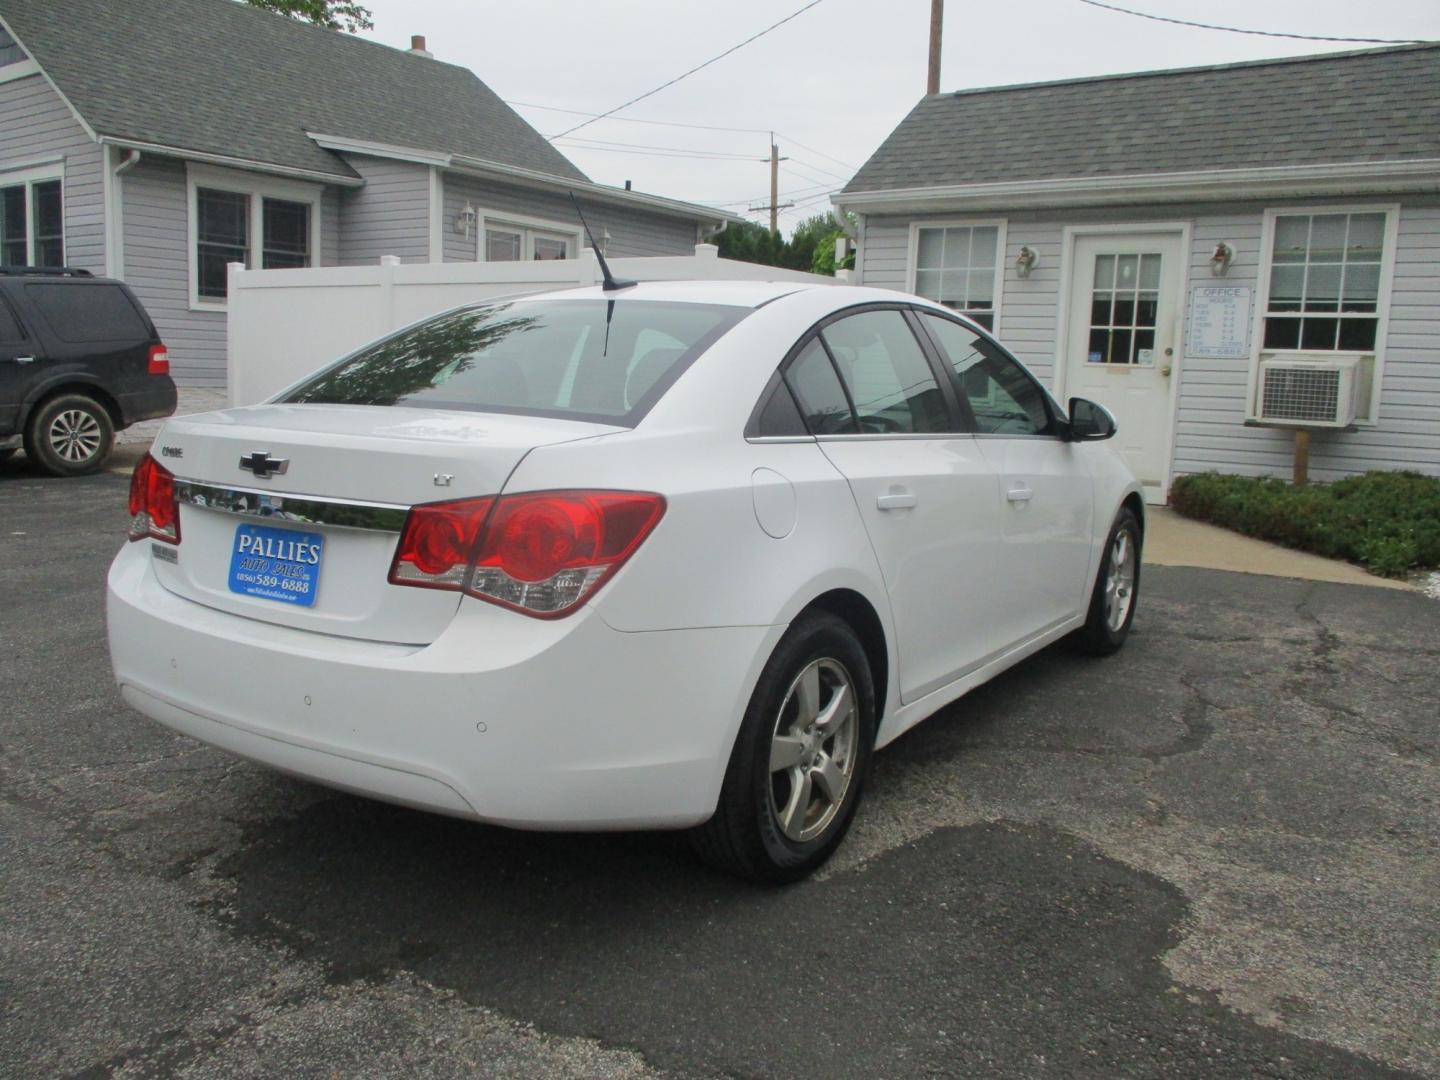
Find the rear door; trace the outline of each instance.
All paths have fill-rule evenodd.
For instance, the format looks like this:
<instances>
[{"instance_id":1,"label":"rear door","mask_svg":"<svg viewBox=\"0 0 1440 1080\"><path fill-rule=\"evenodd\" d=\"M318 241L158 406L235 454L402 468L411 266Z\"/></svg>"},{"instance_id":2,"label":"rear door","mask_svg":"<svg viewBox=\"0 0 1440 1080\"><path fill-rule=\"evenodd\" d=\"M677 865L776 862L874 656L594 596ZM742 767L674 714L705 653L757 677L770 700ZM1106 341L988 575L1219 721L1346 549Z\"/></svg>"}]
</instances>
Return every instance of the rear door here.
<instances>
[{"instance_id":1,"label":"rear door","mask_svg":"<svg viewBox=\"0 0 1440 1080\"><path fill-rule=\"evenodd\" d=\"M998 506L994 474L973 436L962 432L951 387L932 366L913 331L911 316L896 306L850 311L824 324L793 358L786 376L824 453L847 479L884 576L897 638L901 698L908 703L947 683L1003 648L994 631L998 595L988 566L998 557Z\"/></svg>"},{"instance_id":2,"label":"rear door","mask_svg":"<svg viewBox=\"0 0 1440 1080\"><path fill-rule=\"evenodd\" d=\"M1093 529L1093 482L1079 445L1062 440L1059 419L1047 394L1025 368L990 337L958 321L926 311L918 316L954 373L962 400L974 417L977 444L998 479L998 511L1003 544L993 568L1008 598L996 614L1007 638L1020 641L1041 634L1075 615L1084 606Z\"/></svg>"},{"instance_id":3,"label":"rear door","mask_svg":"<svg viewBox=\"0 0 1440 1080\"><path fill-rule=\"evenodd\" d=\"M38 343L30 336L4 293L0 291L0 437L17 432L19 407L26 397L26 392L36 376L36 363Z\"/></svg>"},{"instance_id":4,"label":"rear door","mask_svg":"<svg viewBox=\"0 0 1440 1080\"><path fill-rule=\"evenodd\" d=\"M26 281L22 287L28 310L34 313L38 331L53 343L43 366L47 379L64 374L83 374L116 394L144 384L148 376L149 345L156 339L153 325L120 282L58 277Z\"/></svg>"}]
</instances>

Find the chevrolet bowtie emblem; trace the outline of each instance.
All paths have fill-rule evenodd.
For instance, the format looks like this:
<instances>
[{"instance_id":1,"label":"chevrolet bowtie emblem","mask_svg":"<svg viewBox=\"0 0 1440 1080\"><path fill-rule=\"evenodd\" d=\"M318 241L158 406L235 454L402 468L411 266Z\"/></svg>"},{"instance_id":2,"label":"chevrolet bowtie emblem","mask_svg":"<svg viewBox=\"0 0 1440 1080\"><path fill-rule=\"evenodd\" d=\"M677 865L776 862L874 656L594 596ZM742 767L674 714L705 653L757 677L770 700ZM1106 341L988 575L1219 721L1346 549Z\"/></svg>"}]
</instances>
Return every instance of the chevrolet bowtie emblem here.
<instances>
[{"instance_id":1,"label":"chevrolet bowtie emblem","mask_svg":"<svg viewBox=\"0 0 1440 1080\"><path fill-rule=\"evenodd\" d=\"M273 458L265 451L256 451L240 458L239 463L240 468L251 472L258 478L267 478L273 474L283 474L288 470L289 459Z\"/></svg>"}]
</instances>

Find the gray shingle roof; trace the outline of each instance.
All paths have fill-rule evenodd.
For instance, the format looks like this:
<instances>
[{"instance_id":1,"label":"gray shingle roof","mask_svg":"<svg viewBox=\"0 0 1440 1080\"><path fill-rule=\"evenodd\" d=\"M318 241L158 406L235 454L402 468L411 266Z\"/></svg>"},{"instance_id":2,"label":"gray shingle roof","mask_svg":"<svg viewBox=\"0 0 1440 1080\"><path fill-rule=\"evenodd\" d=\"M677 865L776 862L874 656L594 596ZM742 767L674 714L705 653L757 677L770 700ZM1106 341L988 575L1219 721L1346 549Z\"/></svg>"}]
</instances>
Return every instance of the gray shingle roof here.
<instances>
[{"instance_id":1,"label":"gray shingle roof","mask_svg":"<svg viewBox=\"0 0 1440 1080\"><path fill-rule=\"evenodd\" d=\"M342 176L355 175L338 156L315 145L305 131L480 158L567 178L586 178L469 70L279 16L232 0L0 0L0 15L88 123L100 134Z\"/></svg>"},{"instance_id":2,"label":"gray shingle roof","mask_svg":"<svg viewBox=\"0 0 1440 1080\"><path fill-rule=\"evenodd\" d=\"M1440 45L1426 45L976 90L929 96L921 100L844 188L848 192L1014 181L1440 157Z\"/></svg>"}]
</instances>

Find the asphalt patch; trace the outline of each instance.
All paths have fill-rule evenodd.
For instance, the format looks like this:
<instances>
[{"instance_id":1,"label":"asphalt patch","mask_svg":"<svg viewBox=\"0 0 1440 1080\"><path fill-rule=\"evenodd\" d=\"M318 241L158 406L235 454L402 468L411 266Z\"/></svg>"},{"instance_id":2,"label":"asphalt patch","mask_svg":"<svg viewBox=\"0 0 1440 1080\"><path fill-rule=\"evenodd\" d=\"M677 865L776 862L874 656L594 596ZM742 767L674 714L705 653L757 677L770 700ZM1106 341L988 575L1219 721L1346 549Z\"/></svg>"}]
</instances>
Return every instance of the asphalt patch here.
<instances>
[{"instance_id":1,"label":"asphalt patch","mask_svg":"<svg viewBox=\"0 0 1440 1080\"><path fill-rule=\"evenodd\" d=\"M338 796L260 832L219 870L236 884L223 916L237 932L279 942L328 968L334 980L378 979L405 969L470 1001L530 1020L553 1034L585 1036L636 1049L653 1065L745 1076L1004 1076L1371 1077L1407 1075L1348 1052L1255 1024L1206 994L1173 984L1159 958L1177 941L1187 902L1172 885L1112 860L1059 829L991 823L941 830L853 871L783 890L758 889L706 872L671 837L525 834L476 826Z\"/></svg>"}]
</instances>

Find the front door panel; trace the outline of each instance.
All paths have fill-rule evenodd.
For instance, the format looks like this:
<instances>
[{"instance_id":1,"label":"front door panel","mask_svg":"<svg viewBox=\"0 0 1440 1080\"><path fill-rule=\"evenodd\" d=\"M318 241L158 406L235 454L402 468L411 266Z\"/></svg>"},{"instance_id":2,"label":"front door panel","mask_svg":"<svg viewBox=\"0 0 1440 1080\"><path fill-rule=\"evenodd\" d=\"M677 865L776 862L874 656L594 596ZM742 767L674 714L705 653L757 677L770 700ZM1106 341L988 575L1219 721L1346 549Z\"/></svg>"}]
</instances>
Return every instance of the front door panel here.
<instances>
[{"instance_id":1,"label":"front door panel","mask_svg":"<svg viewBox=\"0 0 1440 1080\"><path fill-rule=\"evenodd\" d=\"M1165 502L1172 431L1171 383L1178 354L1183 248L1182 235L1172 232L1080 236L1074 246L1066 346L1066 395L1092 399L1107 408L1118 421L1117 445L1144 486L1147 502Z\"/></svg>"}]
</instances>

